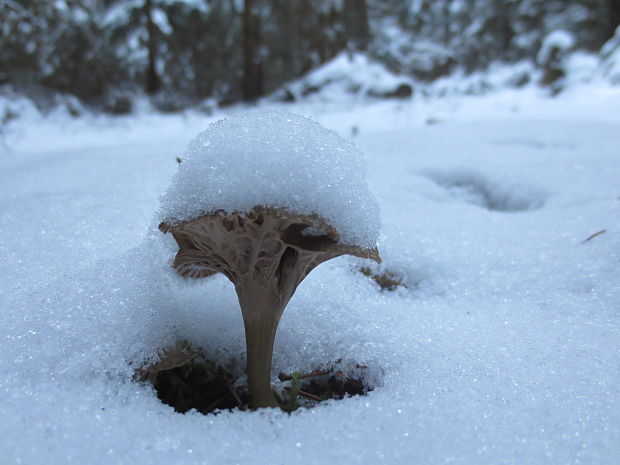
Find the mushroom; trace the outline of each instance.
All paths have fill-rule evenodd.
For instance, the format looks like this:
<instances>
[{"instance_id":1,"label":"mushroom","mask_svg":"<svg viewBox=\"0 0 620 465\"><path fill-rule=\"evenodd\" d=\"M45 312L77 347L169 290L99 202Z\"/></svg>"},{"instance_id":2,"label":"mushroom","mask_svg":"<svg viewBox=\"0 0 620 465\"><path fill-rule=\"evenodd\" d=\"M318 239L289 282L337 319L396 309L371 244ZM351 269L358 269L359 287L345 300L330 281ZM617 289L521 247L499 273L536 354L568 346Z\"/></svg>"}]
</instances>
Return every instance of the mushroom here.
<instances>
[{"instance_id":1,"label":"mushroom","mask_svg":"<svg viewBox=\"0 0 620 465\"><path fill-rule=\"evenodd\" d=\"M273 347L278 324L286 306L300 283L318 265L330 259L346 254L380 261L377 248L367 248L339 243L339 232L317 214L306 215L294 214L282 208L267 208L256 206L247 212L219 210L176 223L163 222L158 226L163 233L171 233L179 247L172 266L184 277L199 278L208 276L216 272L222 273L234 284L244 320L247 355L247 371L251 408L278 407L270 382Z\"/></svg>"}]
</instances>

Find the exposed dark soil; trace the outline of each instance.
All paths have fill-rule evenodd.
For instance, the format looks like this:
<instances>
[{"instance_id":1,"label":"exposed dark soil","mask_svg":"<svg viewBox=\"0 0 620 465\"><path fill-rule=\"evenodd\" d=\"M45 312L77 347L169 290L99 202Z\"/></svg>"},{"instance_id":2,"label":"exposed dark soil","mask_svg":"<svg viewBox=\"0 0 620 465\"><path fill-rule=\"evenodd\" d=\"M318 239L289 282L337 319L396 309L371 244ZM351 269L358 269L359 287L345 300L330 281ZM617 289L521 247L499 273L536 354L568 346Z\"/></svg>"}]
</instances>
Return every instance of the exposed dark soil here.
<instances>
[{"instance_id":1,"label":"exposed dark soil","mask_svg":"<svg viewBox=\"0 0 620 465\"><path fill-rule=\"evenodd\" d=\"M210 413L216 410L237 408L244 409L250 400L246 390L234 386L234 379L231 374L222 368L216 366L208 361L193 361L183 366L159 372L155 378L154 387L160 400L164 403L173 407L177 412L184 413L194 408L204 414Z\"/></svg>"},{"instance_id":2,"label":"exposed dark soil","mask_svg":"<svg viewBox=\"0 0 620 465\"><path fill-rule=\"evenodd\" d=\"M136 377L140 380L152 383L159 399L181 413L194 409L204 414L216 413L222 410L249 410L249 393L243 379L236 379L232 372L210 360L199 351L193 350L183 343L165 351L160 361L137 372ZM366 367L358 366L356 372L358 376L350 376L337 367L337 363L325 369L318 369L308 373L296 373L289 375L283 373L279 375L280 384L274 387L278 401L284 411L291 412L301 407L308 408L326 400L366 394L371 388L364 384L364 379L358 375Z\"/></svg>"}]
</instances>

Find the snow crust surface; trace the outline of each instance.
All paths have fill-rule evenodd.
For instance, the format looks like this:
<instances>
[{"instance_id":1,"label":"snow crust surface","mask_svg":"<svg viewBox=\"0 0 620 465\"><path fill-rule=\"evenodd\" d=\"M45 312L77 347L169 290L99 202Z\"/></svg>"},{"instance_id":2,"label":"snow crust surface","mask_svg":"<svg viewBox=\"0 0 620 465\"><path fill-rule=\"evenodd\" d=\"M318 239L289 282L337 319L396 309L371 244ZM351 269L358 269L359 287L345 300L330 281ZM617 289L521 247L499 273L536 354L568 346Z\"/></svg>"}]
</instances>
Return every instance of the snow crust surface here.
<instances>
[{"instance_id":1,"label":"snow crust surface","mask_svg":"<svg viewBox=\"0 0 620 465\"><path fill-rule=\"evenodd\" d=\"M170 268L170 238L150 226L162 192L170 182L187 140L208 122L202 117L153 117L87 126L87 122L32 124L0 147L0 398L0 463L14 465L327 464L582 464L617 465L620 454L620 224L619 89L600 86L570 88L552 100L533 87L470 97L329 106L311 104L288 107L346 135L356 126L356 143L368 156L368 181L382 208L381 266L344 256L321 265L302 283L283 316L276 340L273 372L308 371L341 358L346 369L361 363L374 390L367 396L334 401L289 415L278 411L224 412L216 416L177 413L159 401L151 386L133 381L134 370L179 340L188 340L222 363L244 359L243 323L233 287L224 277L184 281ZM358 270L361 265L397 274L406 286L387 292Z\"/></svg>"},{"instance_id":2,"label":"snow crust surface","mask_svg":"<svg viewBox=\"0 0 620 465\"><path fill-rule=\"evenodd\" d=\"M363 155L351 142L347 142L336 133L307 118L289 113L270 110L258 110L248 112L213 123L190 143L186 156L162 201L160 214L163 221L174 222L185 221L218 210L246 212L257 206L279 208L298 214L317 214L338 230L341 243L369 248L375 247L380 227L380 214L378 201L368 190L366 179L366 167Z\"/></svg>"}]
</instances>

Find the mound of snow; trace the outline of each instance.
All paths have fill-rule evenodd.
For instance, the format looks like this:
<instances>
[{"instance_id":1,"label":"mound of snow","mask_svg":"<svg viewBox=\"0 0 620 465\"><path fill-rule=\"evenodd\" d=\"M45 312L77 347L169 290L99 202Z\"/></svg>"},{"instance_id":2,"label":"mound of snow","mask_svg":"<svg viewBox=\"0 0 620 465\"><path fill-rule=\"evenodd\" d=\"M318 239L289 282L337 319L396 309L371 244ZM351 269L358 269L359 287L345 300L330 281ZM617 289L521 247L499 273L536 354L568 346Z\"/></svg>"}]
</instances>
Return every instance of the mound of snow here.
<instances>
[{"instance_id":1,"label":"mound of snow","mask_svg":"<svg viewBox=\"0 0 620 465\"><path fill-rule=\"evenodd\" d=\"M366 179L366 167L363 154L351 143L344 140L336 133L307 118L279 111L253 111L216 122L191 142L185 159L162 201L160 211L161 221L178 222L218 210L247 212L256 206L282 208L296 214L317 214L326 220L340 232L342 243L369 248L375 246L379 234L380 214L377 200L368 190Z\"/></svg>"},{"instance_id":2,"label":"mound of snow","mask_svg":"<svg viewBox=\"0 0 620 465\"><path fill-rule=\"evenodd\" d=\"M25 117L31 120L35 120L41 116L34 101L14 91L7 86L0 88L0 129L5 128L14 121Z\"/></svg>"},{"instance_id":3,"label":"mound of snow","mask_svg":"<svg viewBox=\"0 0 620 465\"><path fill-rule=\"evenodd\" d=\"M360 53L350 54L343 52L302 78L287 86L287 90L290 94L288 98L294 100L314 94L329 100L339 100L351 94L375 97L409 97L413 91L413 81L407 77L394 74L382 64L372 60L364 54Z\"/></svg>"},{"instance_id":4,"label":"mound of snow","mask_svg":"<svg viewBox=\"0 0 620 465\"><path fill-rule=\"evenodd\" d=\"M454 70L456 61L452 51L443 45L424 38L419 37L390 20L381 20L381 27L377 28L377 36L373 44L372 53L388 66L392 70L425 81L431 81L448 74Z\"/></svg>"},{"instance_id":5,"label":"mound of snow","mask_svg":"<svg viewBox=\"0 0 620 465\"><path fill-rule=\"evenodd\" d=\"M557 54L566 52L574 46L575 42L574 36L566 30L555 30L547 35L544 40L536 58L537 63L543 66L547 66L554 59Z\"/></svg>"},{"instance_id":6,"label":"mound of snow","mask_svg":"<svg viewBox=\"0 0 620 465\"><path fill-rule=\"evenodd\" d=\"M422 94L435 99L461 95L483 95L493 91L497 91L508 88L518 88L526 86L537 80L540 73L531 62L525 60L516 63L508 64L493 64L485 70L467 74L463 69L459 69L452 74L438 79L427 85L421 90Z\"/></svg>"}]
</instances>

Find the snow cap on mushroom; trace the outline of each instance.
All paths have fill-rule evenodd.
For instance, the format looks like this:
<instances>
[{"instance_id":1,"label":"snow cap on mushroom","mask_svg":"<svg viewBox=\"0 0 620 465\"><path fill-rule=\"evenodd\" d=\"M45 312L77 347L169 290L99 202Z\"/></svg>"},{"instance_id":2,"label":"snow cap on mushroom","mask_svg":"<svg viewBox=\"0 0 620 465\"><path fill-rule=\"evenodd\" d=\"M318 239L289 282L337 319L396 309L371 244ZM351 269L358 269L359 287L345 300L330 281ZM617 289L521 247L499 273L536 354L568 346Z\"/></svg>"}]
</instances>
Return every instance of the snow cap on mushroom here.
<instances>
[{"instance_id":1,"label":"snow cap on mushroom","mask_svg":"<svg viewBox=\"0 0 620 465\"><path fill-rule=\"evenodd\" d=\"M339 243L370 249L375 247L379 235L380 213L378 202L368 189L366 179L366 166L363 154L336 133L305 117L275 110L259 110L245 113L215 122L193 140L179 169L161 203L159 219L170 224L186 221L204 214L219 211L248 213L256 206L286 210L293 214L316 215L322 218L338 232Z\"/></svg>"}]
</instances>

